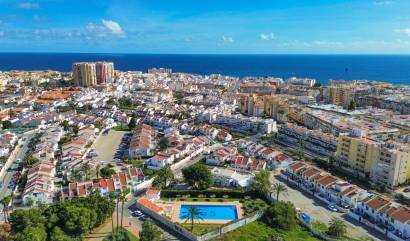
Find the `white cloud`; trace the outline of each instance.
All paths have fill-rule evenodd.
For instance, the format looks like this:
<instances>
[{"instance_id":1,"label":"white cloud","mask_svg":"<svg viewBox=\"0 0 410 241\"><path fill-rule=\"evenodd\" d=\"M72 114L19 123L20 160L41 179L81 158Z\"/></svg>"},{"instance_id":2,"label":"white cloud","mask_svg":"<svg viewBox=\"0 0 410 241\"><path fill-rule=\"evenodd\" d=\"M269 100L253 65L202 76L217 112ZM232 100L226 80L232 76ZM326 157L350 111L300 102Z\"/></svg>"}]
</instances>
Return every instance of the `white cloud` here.
<instances>
[{"instance_id":1,"label":"white cloud","mask_svg":"<svg viewBox=\"0 0 410 241\"><path fill-rule=\"evenodd\" d=\"M115 35L124 35L124 32L120 25L116 22L111 20L102 20L102 24Z\"/></svg>"},{"instance_id":2,"label":"white cloud","mask_svg":"<svg viewBox=\"0 0 410 241\"><path fill-rule=\"evenodd\" d=\"M93 36L101 38L112 37L121 37L121 38L125 37L125 33L124 31L118 23L110 20L102 20L102 22L100 23L91 23L87 24L86 29L89 34Z\"/></svg>"},{"instance_id":3,"label":"white cloud","mask_svg":"<svg viewBox=\"0 0 410 241\"><path fill-rule=\"evenodd\" d=\"M393 4L393 1L385 0L387 1L374 1L373 4L375 6L385 6Z\"/></svg>"},{"instance_id":4,"label":"white cloud","mask_svg":"<svg viewBox=\"0 0 410 241\"><path fill-rule=\"evenodd\" d=\"M17 6L16 7L20 9L39 9L40 7L41 6L37 3L23 2L25 3L21 3L17 4Z\"/></svg>"},{"instance_id":5,"label":"white cloud","mask_svg":"<svg viewBox=\"0 0 410 241\"><path fill-rule=\"evenodd\" d=\"M231 37L227 36L222 36L222 38L223 42L228 43L233 43L234 41L235 40Z\"/></svg>"},{"instance_id":6,"label":"white cloud","mask_svg":"<svg viewBox=\"0 0 410 241\"><path fill-rule=\"evenodd\" d=\"M260 35L260 39L263 40L273 40L275 37L274 33L270 33L266 34L265 33L261 33Z\"/></svg>"},{"instance_id":7,"label":"white cloud","mask_svg":"<svg viewBox=\"0 0 410 241\"><path fill-rule=\"evenodd\" d=\"M406 28L402 29L396 29L395 32L405 34L410 37L410 28Z\"/></svg>"}]
</instances>

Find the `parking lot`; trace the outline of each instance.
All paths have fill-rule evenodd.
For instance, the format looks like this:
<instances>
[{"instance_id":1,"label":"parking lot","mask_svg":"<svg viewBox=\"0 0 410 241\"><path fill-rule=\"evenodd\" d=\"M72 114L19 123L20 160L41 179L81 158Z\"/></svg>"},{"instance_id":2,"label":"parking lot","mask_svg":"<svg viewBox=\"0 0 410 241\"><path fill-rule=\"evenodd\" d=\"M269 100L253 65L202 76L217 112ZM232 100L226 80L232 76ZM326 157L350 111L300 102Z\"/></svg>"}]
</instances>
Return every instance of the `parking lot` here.
<instances>
[{"instance_id":1,"label":"parking lot","mask_svg":"<svg viewBox=\"0 0 410 241\"><path fill-rule=\"evenodd\" d=\"M129 132L109 130L108 132L105 132L98 137L97 138L92 147L97 155L94 159L107 162L111 162L116 159L120 160L125 153L127 153L128 145L122 143L123 138L127 138L123 135L130 135Z\"/></svg>"}]
</instances>

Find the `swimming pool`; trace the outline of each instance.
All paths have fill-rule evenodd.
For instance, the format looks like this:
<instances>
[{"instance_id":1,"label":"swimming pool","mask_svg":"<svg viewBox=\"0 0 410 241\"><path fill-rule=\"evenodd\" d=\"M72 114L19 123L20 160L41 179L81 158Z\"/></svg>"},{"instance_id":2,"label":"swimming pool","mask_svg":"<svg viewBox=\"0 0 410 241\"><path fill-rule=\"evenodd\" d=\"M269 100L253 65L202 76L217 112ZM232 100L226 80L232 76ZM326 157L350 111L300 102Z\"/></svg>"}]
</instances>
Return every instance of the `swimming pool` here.
<instances>
[{"instance_id":1,"label":"swimming pool","mask_svg":"<svg viewBox=\"0 0 410 241\"><path fill-rule=\"evenodd\" d=\"M204 220L234 220L238 219L237 208L235 205L194 205L182 204L180 208L179 215L179 219L186 219L186 215L189 213L188 209L193 206L197 207L202 214L201 217ZM197 217L194 219L198 219Z\"/></svg>"}]
</instances>

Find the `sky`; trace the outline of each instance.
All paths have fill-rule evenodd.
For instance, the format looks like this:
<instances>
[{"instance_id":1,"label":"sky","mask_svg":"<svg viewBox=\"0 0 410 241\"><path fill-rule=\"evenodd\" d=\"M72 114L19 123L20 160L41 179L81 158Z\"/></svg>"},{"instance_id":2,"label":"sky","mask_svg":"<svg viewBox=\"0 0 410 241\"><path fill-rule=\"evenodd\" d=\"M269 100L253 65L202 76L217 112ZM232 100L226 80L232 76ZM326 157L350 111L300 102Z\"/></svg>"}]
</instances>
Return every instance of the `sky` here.
<instances>
[{"instance_id":1,"label":"sky","mask_svg":"<svg viewBox=\"0 0 410 241\"><path fill-rule=\"evenodd\" d=\"M213 54L410 54L410 0L249 0L89 0L35 0L31 1L11 0L0 0L0 52L74 52L97 53L175 53L187 54L192 53Z\"/></svg>"}]
</instances>

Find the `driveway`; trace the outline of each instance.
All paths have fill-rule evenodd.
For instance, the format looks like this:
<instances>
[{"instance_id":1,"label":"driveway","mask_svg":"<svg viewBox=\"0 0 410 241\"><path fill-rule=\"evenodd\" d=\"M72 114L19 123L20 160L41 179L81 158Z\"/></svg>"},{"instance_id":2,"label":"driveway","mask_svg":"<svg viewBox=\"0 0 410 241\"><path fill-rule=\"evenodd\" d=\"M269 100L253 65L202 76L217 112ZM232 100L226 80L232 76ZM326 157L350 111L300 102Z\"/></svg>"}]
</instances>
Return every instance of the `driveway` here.
<instances>
[{"instance_id":1,"label":"driveway","mask_svg":"<svg viewBox=\"0 0 410 241\"><path fill-rule=\"evenodd\" d=\"M382 235L371 229L366 227L353 219L349 218L347 214L339 212L333 212L327 209L327 204L319 200L314 198L311 194L306 193L299 190L291 184L288 185L285 180L283 180L276 175L272 175L271 183L280 182L288 186L288 190L286 194L280 194L279 199L285 201L289 201L294 204L296 208L300 208L301 212L304 212L310 215L313 221L318 221L327 225L332 218L333 217L337 217L343 219L347 225L348 229L347 233L354 238L362 238L369 237L375 240L386 240Z\"/></svg>"}]
</instances>

